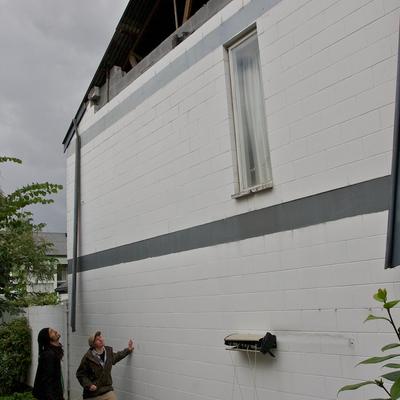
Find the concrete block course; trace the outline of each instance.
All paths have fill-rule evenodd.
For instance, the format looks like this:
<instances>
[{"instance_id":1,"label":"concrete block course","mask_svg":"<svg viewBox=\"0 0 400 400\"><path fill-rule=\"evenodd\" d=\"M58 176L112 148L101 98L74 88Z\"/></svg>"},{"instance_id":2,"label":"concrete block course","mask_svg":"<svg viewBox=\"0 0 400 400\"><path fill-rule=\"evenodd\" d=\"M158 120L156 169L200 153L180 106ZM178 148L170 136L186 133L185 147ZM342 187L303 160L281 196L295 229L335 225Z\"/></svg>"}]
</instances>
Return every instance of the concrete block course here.
<instances>
[{"instance_id":1,"label":"concrete block course","mask_svg":"<svg viewBox=\"0 0 400 400\"><path fill-rule=\"evenodd\" d=\"M116 385L139 396L140 389L156 382L162 389L173 390L170 379L163 380L164 375L175 381L178 388L217 398L225 391L238 390L237 380L231 380L234 367L242 390L254 390L253 380L249 380L255 372L257 390L266 390L281 393L283 386L271 377L271 373L299 382L291 389L292 395L326 398L325 384L328 380L331 386L345 384L350 379L365 379L366 374L372 371L354 369L354 364L391 339L391 333L374 320L367 324L361 323L370 312L380 313L371 297L379 286L392 287L399 274L395 270L386 275L382 269L383 248L377 239L382 238L386 213L379 213L326 223L299 230L270 235L233 244L202 249L85 272L78 277L83 286L78 310L79 332L90 332L100 325L108 337L108 342L116 347L123 346L125 337L135 336L138 346L132 358L114 370ZM234 331L259 331L270 330L277 335L279 341L278 360L257 359L254 371L254 357L232 355L225 351L222 341L224 335ZM73 352L80 352L80 343L86 339L77 337L71 344ZM303 264L298 252L303 249L310 255ZM292 265L283 255L294 253ZM131 387L124 376L135 377ZM78 361L71 359L71 368L75 368ZM278 253L284 261L273 261ZM372 226L383 227L372 232Z\"/></svg>"},{"instance_id":2,"label":"concrete block course","mask_svg":"<svg viewBox=\"0 0 400 400\"><path fill-rule=\"evenodd\" d=\"M114 383L119 399L222 399L269 398L285 400L335 399L339 387L380 373L375 369L353 366L363 358L377 354L380 346L393 339L389 329L375 320L362 324L368 313L381 313L371 295L380 287L387 287L392 297L400 296L398 270L383 271L386 241L387 207L334 218L322 217L305 226L300 223L307 215L298 215L287 206L291 200L317 199L321 193L331 199L332 213L355 208L352 195L343 204L338 191L352 184L367 183L390 176L400 4L393 0L312 0L250 1L234 0L130 84L96 113L88 112L80 127L85 142L82 148L81 257L101 254L110 261L100 268L84 268L78 275L77 332L70 336L70 370L74 372L86 347L86 336L99 328L103 331L109 344L120 350L132 335L138 344L133 355L114 369ZM273 180L273 188L242 198L232 198L238 182L226 43L252 23L257 29ZM277 357L226 351L222 339L232 332L264 333L270 331L278 336ZM251 212L253 225L258 227L289 219L283 212L293 213L293 226L247 236L249 225L233 223L231 218ZM73 140L67 158L68 239L71 258L74 171ZM206 242L222 232L204 229L203 225L217 221L232 223L225 233L239 232L235 240ZM126 246L122 261L114 265L104 252ZM157 238L157 250L170 244L177 247L146 257L147 245ZM348 399L377 395L373 388L343 396ZM256 220L256 212L276 206L268 221ZM71 399L80 398L78 383L71 379ZM327 212L320 200L311 207L315 214ZM129 259L132 243L140 257ZM179 247L193 242L196 236L199 246ZM303 214L315 215L305 206Z\"/></svg>"}]
</instances>

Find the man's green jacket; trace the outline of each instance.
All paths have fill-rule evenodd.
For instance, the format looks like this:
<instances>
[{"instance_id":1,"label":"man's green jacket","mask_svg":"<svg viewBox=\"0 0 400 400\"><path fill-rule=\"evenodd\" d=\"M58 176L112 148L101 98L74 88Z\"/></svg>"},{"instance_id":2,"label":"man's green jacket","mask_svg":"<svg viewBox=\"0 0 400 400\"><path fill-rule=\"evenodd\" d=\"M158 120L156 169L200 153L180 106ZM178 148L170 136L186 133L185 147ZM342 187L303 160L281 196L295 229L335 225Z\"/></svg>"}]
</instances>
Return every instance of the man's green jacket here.
<instances>
[{"instance_id":1,"label":"man's green jacket","mask_svg":"<svg viewBox=\"0 0 400 400\"><path fill-rule=\"evenodd\" d=\"M111 372L112 366L124 358L132 352L127 348L119 352L114 353L112 348L108 346L105 346L106 355L104 365L103 367L100 360L101 359L94 354L92 349L88 350L83 357L76 373L76 376L83 388L83 398L89 398L101 395L113 390ZM97 385L97 390L91 392L88 388L92 385Z\"/></svg>"}]
</instances>

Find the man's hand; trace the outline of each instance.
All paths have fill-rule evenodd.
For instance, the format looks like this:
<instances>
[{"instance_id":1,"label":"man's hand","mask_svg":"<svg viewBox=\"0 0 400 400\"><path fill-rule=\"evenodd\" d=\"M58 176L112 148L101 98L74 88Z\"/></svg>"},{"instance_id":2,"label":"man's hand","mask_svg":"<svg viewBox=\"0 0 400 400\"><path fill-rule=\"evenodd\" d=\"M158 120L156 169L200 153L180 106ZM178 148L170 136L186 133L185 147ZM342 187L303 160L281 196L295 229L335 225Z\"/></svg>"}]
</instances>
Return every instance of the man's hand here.
<instances>
[{"instance_id":1,"label":"man's hand","mask_svg":"<svg viewBox=\"0 0 400 400\"><path fill-rule=\"evenodd\" d=\"M134 349L134 342L131 338L128 342L128 349L131 353Z\"/></svg>"},{"instance_id":2,"label":"man's hand","mask_svg":"<svg viewBox=\"0 0 400 400\"><path fill-rule=\"evenodd\" d=\"M93 384L91 386L90 384L89 391L96 391L97 390L97 386Z\"/></svg>"}]
</instances>

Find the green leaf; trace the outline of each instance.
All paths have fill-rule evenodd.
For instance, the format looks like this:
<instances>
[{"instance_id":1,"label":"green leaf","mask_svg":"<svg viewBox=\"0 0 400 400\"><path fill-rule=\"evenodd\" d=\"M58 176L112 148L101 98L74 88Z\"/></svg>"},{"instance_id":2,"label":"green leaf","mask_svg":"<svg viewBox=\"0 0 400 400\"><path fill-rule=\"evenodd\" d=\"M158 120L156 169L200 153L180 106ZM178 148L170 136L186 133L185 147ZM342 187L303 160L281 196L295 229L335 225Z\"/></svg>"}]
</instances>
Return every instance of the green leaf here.
<instances>
[{"instance_id":1,"label":"green leaf","mask_svg":"<svg viewBox=\"0 0 400 400\"><path fill-rule=\"evenodd\" d=\"M381 351L383 352L390 349L398 347L400 347L400 343L391 343L393 344L384 345L386 346L382 347Z\"/></svg>"},{"instance_id":2,"label":"green leaf","mask_svg":"<svg viewBox=\"0 0 400 400\"><path fill-rule=\"evenodd\" d=\"M400 396L400 379L397 379L395 383L392 386L390 392L391 395L391 399L394 400L398 399Z\"/></svg>"},{"instance_id":3,"label":"green leaf","mask_svg":"<svg viewBox=\"0 0 400 400\"><path fill-rule=\"evenodd\" d=\"M371 314L363 321L366 322L370 320L385 320L389 322L391 321L389 319L385 317L381 317L375 316Z\"/></svg>"},{"instance_id":4,"label":"green leaf","mask_svg":"<svg viewBox=\"0 0 400 400\"><path fill-rule=\"evenodd\" d=\"M342 392L343 391L355 390L359 388L367 385L376 384L374 381L365 381L360 383L347 385L339 389L338 393Z\"/></svg>"},{"instance_id":5,"label":"green leaf","mask_svg":"<svg viewBox=\"0 0 400 400\"><path fill-rule=\"evenodd\" d=\"M393 368L395 369L400 368L400 364L394 363L391 363L387 364L381 367L384 368Z\"/></svg>"},{"instance_id":6,"label":"green leaf","mask_svg":"<svg viewBox=\"0 0 400 400\"><path fill-rule=\"evenodd\" d=\"M17 164L22 164L22 161L19 159L14 157L10 157L2 156L0 158L0 163L10 162L19 163Z\"/></svg>"},{"instance_id":7,"label":"green leaf","mask_svg":"<svg viewBox=\"0 0 400 400\"><path fill-rule=\"evenodd\" d=\"M381 302L385 303L387 299L387 293L386 289L380 289L382 288L378 289L378 292L373 295L373 298L378 301Z\"/></svg>"},{"instance_id":8,"label":"green leaf","mask_svg":"<svg viewBox=\"0 0 400 400\"><path fill-rule=\"evenodd\" d=\"M400 301L400 300L393 300L395 301L391 301L384 304L384 308L386 309L390 309L397 305Z\"/></svg>"},{"instance_id":9,"label":"green leaf","mask_svg":"<svg viewBox=\"0 0 400 400\"><path fill-rule=\"evenodd\" d=\"M386 379L394 382L395 381L400 378L400 371L394 371L396 372L392 372L382 375L382 377Z\"/></svg>"},{"instance_id":10,"label":"green leaf","mask_svg":"<svg viewBox=\"0 0 400 400\"><path fill-rule=\"evenodd\" d=\"M40 231L44 228L44 224L34 223L32 213L25 208L35 204L49 204L53 201L47 197L58 192L62 186L45 182L43 183L34 183L17 188L10 195L0 191L0 316L8 310L13 311L16 306L13 302L24 297L26 293L27 284L34 279L41 281L53 279L57 264L57 260L49 254L49 244L37 239L40 235ZM22 163L18 158L0 156L0 164L7 162ZM0 350L0 362L2 354ZM0 382L0 394L2 387ZM4 371L0 368L1 374Z\"/></svg>"},{"instance_id":11,"label":"green leaf","mask_svg":"<svg viewBox=\"0 0 400 400\"><path fill-rule=\"evenodd\" d=\"M379 357L372 357L362 361L357 364L357 365L366 364L374 364L379 363L386 360L396 357L400 356L400 354L391 354L391 355Z\"/></svg>"}]
</instances>

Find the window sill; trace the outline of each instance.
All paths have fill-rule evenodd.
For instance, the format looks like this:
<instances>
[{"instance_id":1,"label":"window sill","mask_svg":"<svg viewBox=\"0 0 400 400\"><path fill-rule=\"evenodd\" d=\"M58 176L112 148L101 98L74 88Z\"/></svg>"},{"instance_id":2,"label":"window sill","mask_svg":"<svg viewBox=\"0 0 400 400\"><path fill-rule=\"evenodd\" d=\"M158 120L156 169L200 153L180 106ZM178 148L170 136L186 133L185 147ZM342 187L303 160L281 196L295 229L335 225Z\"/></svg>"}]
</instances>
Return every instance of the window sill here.
<instances>
[{"instance_id":1,"label":"window sill","mask_svg":"<svg viewBox=\"0 0 400 400\"><path fill-rule=\"evenodd\" d=\"M270 182L254 186L243 190L232 195L231 196L232 199L238 199L252 195L261 191L267 190L273 188L273 184L271 180Z\"/></svg>"}]
</instances>

